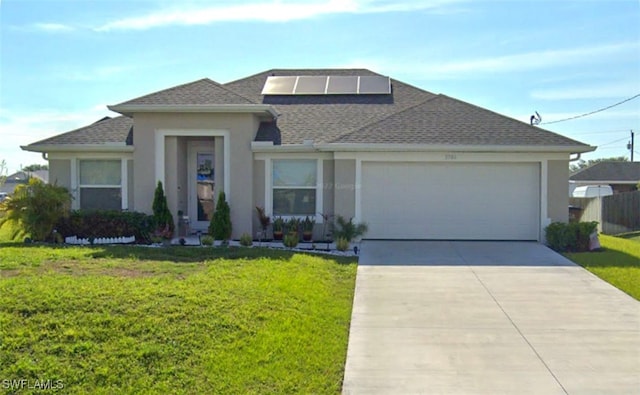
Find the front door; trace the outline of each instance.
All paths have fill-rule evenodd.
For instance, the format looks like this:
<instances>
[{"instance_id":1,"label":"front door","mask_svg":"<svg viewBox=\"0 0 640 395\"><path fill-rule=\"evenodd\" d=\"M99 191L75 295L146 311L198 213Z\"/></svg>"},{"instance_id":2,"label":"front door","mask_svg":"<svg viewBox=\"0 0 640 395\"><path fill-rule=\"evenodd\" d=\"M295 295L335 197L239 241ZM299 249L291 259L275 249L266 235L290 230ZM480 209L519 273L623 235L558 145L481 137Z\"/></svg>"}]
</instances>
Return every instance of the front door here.
<instances>
[{"instance_id":1,"label":"front door","mask_svg":"<svg viewBox=\"0 0 640 395\"><path fill-rule=\"evenodd\" d=\"M213 141L193 141L189 143L188 157L189 163L189 209L189 216L192 230L206 231L208 227L214 211L215 206L215 190L214 145Z\"/></svg>"}]
</instances>

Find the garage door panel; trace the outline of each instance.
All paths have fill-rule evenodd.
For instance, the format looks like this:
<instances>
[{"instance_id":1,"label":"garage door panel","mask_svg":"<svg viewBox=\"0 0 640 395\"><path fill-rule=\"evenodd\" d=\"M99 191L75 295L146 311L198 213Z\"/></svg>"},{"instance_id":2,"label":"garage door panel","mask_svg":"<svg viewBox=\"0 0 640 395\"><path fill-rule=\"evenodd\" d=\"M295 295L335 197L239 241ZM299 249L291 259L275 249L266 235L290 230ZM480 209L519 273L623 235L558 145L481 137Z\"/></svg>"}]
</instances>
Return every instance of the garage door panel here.
<instances>
[{"instance_id":1,"label":"garage door panel","mask_svg":"<svg viewBox=\"0 0 640 395\"><path fill-rule=\"evenodd\" d=\"M539 216L539 165L530 163L403 163L364 162L362 166L361 205L362 218L369 224L368 238L437 239L537 240Z\"/></svg>"}]
</instances>

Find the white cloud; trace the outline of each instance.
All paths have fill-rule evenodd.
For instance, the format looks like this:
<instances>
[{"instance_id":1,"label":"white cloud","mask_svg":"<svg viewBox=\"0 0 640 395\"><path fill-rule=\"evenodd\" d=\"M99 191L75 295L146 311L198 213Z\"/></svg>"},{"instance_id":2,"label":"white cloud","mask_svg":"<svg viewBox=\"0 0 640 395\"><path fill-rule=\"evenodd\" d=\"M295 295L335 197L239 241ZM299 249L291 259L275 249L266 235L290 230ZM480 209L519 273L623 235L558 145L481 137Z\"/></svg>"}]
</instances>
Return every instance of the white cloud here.
<instances>
[{"instance_id":1,"label":"white cloud","mask_svg":"<svg viewBox=\"0 0 640 395\"><path fill-rule=\"evenodd\" d=\"M30 26L35 30L53 33L58 33L74 31L75 28L68 25L61 24L57 23L36 23Z\"/></svg>"},{"instance_id":2,"label":"white cloud","mask_svg":"<svg viewBox=\"0 0 640 395\"><path fill-rule=\"evenodd\" d=\"M463 0L403 1L357 0L334 0L306 2L298 1L283 1L261 2L242 4L233 3L209 7L185 9L182 3L180 9L167 9L140 16L115 20L94 29L98 31L125 30L142 30L171 25L204 25L218 22L239 21L283 22L295 20L302 20L330 14L357 14L372 13L405 12L424 10L433 10L437 12L447 5L459 3Z\"/></svg>"},{"instance_id":3,"label":"white cloud","mask_svg":"<svg viewBox=\"0 0 640 395\"><path fill-rule=\"evenodd\" d=\"M530 93L531 98L541 100L560 100L583 99L614 98L625 98L630 97L640 92L640 80L634 83L623 83L584 87L573 87L552 89L540 90L535 90Z\"/></svg>"},{"instance_id":4,"label":"white cloud","mask_svg":"<svg viewBox=\"0 0 640 395\"><path fill-rule=\"evenodd\" d=\"M117 116L106 108L106 105L95 105L79 111L63 111L51 109L35 109L31 111L12 111L0 107L0 129L3 142L0 146L0 160L6 159L10 173L20 169L20 165L24 166L34 163L42 163L41 155L37 153L32 153L21 150L20 146L25 145L90 124L106 116Z\"/></svg>"},{"instance_id":5,"label":"white cloud","mask_svg":"<svg viewBox=\"0 0 640 395\"><path fill-rule=\"evenodd\" d=\"M561 67L610 61L612 56L628 55L637 58L637 54L640 49L640 42L621 42L623 43L604 44L587 47L547 50L487 57L438 62L434 61L403 61L397 58L392 62L382 59L356 59L346 63L340 67L376 65L376 69L387 74L408 76L418 79L440 80L464 77L476 77L480 74L498 74L512 72L521 72Z\"/></svg>"}]
</instances>

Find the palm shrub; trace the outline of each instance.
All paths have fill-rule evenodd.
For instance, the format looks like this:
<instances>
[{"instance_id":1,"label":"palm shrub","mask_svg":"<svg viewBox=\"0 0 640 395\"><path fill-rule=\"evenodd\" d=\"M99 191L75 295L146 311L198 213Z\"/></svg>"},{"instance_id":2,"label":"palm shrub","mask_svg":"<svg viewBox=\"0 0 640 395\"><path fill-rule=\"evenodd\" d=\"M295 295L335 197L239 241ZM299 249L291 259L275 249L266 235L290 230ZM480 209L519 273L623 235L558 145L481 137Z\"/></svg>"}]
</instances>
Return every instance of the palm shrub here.
<instances>
[{"instance_id":1,"label":"palm shrub","mask_svg":"<svg viewBox=\"0 0 640 395\"><path fill-rule=\"evenodd\" d=\"M218 197L216 208L208 229L209 234L213 236L215 240L227 241L231 236L232 232L232 225L230 217L230 208L226 200L226 196L224 192L221 192Z\"/></svg>"},{"instance_id":2,"label":"palm shrub","mask_svg":"<svg viewBox=\"0 0 640 395\"><path fill-rule=\"evenodd\" d=\"M0 227L8 222L20 223L34 241L45 241L49 239L57 222L69 213L71 200L71 196L66 188L55 185L43 183L40 179L31 178L28 184L19 185L11 196L5 199L0 205L0 211L5 212L0 221Z\"/></svg>"},{"instance_id":3,"label":"palm shrub","mask_svg":"<svg viewBox=\"0 0 640 395\"><path fill-rule=\"evenodd\" d=\"M173 217L168 207L166 196L165 196L162 182L158 181L156 189L155 188L154 199L152 205L153 214L156 231L164 234L173 233L175 228Z\"/></svg>"},{"instance_id":4,"label":"palm shrub","mask_svg":"<svg viewBox=\"0 0 640 395\"><path fill-rule=\"evenodd\" d=\"M336 221L333 227L333 235L335 239L344 239L348 242L352 241L356 238L364 235L368 230L368 225L365 223L354 223L352 217L348 221L343 217L339 215L336 217Z\"/></svg>"}]
</instances>

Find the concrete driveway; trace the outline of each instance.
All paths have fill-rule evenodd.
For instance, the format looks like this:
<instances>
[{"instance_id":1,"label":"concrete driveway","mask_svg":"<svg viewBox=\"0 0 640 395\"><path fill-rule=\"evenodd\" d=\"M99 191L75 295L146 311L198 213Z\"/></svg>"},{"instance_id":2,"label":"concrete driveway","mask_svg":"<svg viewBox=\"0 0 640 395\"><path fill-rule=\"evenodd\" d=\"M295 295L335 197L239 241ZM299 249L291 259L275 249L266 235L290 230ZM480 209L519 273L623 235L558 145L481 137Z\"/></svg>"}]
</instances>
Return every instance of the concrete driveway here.
<instances>
[{"instance_id":1,"label":"concrete driveway","mask_svg":"<svg viewBox=\"0 0 640 395\"><path fill-rule=\"evenodd\" d=\"M622 292L540 244L521 242L406 242L363 241L358 270L343 390L347 394L640 394L640 303Z\"/></svg>"}]
</instances>

